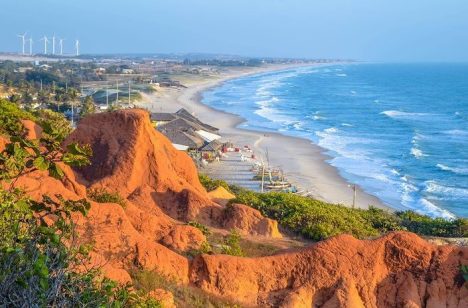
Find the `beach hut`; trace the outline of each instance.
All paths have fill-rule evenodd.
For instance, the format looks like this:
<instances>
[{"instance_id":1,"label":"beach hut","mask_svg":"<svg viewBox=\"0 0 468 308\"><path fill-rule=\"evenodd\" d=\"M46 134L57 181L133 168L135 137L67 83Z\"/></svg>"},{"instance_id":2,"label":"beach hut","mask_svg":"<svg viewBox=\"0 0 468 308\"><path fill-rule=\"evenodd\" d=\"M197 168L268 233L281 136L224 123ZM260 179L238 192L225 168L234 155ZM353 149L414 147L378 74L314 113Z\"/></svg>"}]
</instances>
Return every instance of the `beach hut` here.
<instances>
[{"instance_id":1,"label":"beach hut","mask_svg":"<svg viewBox=\"0 0 468 308\"><path fill-rule=\"evenodd\" d=\"M150 117L152 123L155 128L160 127L176 119L176 118L177 117L170 113L151 113Z\"/></svg>"},{"instance_id":2,"label":"beach hut","mask_svg":"<svg viewBox=\"0 0 468 308\"><path fill-rule=\"evenodd\" d=\"M221 138L221 136L204 130L196 130L198 131L194 132L207 142L210 143L216 140L222 139Z\"/></svg>"},{"instance_id":3,"label":"beach hut","mask_svg":"<svg viewBox=\"0 0 468 308\"><path fill-rule=\"evenodd\" d=\"M204 146L200 149L202 156L202 158L208 161L212 161L214 160L221 155L221 151L224 144L217 140L213 140Z\"/></svg>"},{"instance_id":4,"label":"beach hut","mask_svg":"<svg viewBox=\"0 0 468 308\"><path fill-rule=\"evenodd\" d=\"M198 150L199 148L204 146L205 142L203 139L185 132L177 130L168 129L164 129L160 131L174 144L187 147L186 151L187 150Z\"/></svg>"},{"instance_id":5,"label":"beach hut","mask_svg":"<svg viewBox=\"0 0 468 308\"><path fill-rule=\"evenodd\" d=\"M179 117L201 126L200 130L201 129L212 133L216 133L220 130L219 129L207 124L202 122L185 109L183 107L174 114Z\"/></svg>"}]
</instances>

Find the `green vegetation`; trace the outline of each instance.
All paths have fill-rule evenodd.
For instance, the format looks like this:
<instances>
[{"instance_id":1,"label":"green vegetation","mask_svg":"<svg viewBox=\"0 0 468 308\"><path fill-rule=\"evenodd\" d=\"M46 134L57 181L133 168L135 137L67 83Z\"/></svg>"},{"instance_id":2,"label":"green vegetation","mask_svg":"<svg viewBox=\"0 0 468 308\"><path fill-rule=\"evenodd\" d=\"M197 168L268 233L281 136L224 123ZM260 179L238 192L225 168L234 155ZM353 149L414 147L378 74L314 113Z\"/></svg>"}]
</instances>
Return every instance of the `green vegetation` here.
<instances>
[{"instance_id":1,"label":"green vegetation","mask_svg":"<svg viewBox=\"0 0 468 308\"><path fill-rule=\"evenodd\" d=\"M20 135L24 132L24 128L20 120L24 120L28 119L33 121L35 118L32 114L26 111L19 109L15 103L8 102L7 100L0 99L0 134L11 135Z\"/></svg>"},{"instance_id":2,"label":"green vegetation","mask_svg":"<svg viewBox=\"0 0 468 308\"><path fill-rule=\"evenodd\" d=\"M211 231L204 225L198 222L194 221L189 221L187 224L187 225L192 226L198 229L206 236L210 235L211 233Z\"/></svg>"},{"instance_id":3,"label":"green vegetation","mask_svg":"<svg viewBox=\"0 0 468 308\"><path fill-rule=\"evenodd\" d=\"M97 189L92 189L88 190L88 197L92 200L99 203L115 203L121 205L124 209L126 206L126 202L125 200L119 193L115 192L110 192L106 190L103 188L95 188Z\"/></svg>"},{"instance_id":4,"label":"green vegetation","mask_svg":"<svg viewBox=\"0 0 468 308\"><path fill-rule=\"evenodd\" d=\"M83 166L89 164L90 147L71 144L65 152L61 150L60 144L67 132L53 113L39 114L38 121L44 124L44 136L37 140L25 140L20 133L8 134L10 141L0 155L0 179L4 185L0 189L0 303L5 306L14 307L160 307L159 303L140 292L136 292L128 286L122 286L110 280L102 278L98 269L87 270L79 265L86 263L91 246L78 246L71 216L73 212L79 212L85 216L91 205L86 199L74 200L66 200L60 195L49 196L44 195L40 201L30 199L26 194L14 185L21 176L40 170L48 172L50 176L60 179L64 176L59 164L66 164L72 166ZM0 122L0 130L7 133L22 117L21 111L6 106L11 115L6 122Z\"/></svg>"},{"instance_id":5,"label":"green vegetation","mask_svg":"<svg viewBox=\"0 0 468 308\"><path fill-rule=\"evenodd\" d=\"M95 113L97 108L96 107L93 99L92 96L87 96L84 100L83 105L80 111L80 116L83 117L89 114L91 114Z\"/></svg>"},{"instance_id":6,"label":"green vegetation","mask_svg":"<svg viewBox=\"0 0 468 308\"><path fill-rule=\"evenodd\" d=\"M135 288L143 293L147 293L157 289L164 289L169 291L173 294L175 303L177 307L184 307L203 308L207 307L216 308L241 307L237 304L204 292L200 289L195 287L178 284L175 280L170 277L167 277L155 271L135 271L132 275Z\"/></svg>"},{"instance_id":7,"label":"green vegetation","mask_svg":"<svg viewBox=\"0 0 468 308\"><path fill-rule=\"evenodd\" d=\"M220 180L213 179L205 175L201 174L199 174L199 179L202 185L204 186L207 191L211 191L221 186L222 187L229 191L230 191L230 185L224 181Z\"/></svg>"},{"instance_id":8,"label":"green vegetation","mask_svg":"<svg viewBox=\"0 0 468 308\"><path fill-rule=\"evenodd\" d=\"M379 235L389 231L406 230L422 235L448 237L468 237L468 219L447 220L439 218L433 218L408 211L392 213L373 207L367 210L350 208L340 205L332 204L288 193L271 192L267 193L258 193L234 186L230 186L225 182L218 180L214 180L202 175L199 179L208 191L222 185L238 197L231 202L245 204L257 209L265 216L276 220L283 226L307 238L315 240L322 240L331 236L345 233L350 234L358 238L366 238Z\"/></svg>"},{"instance_id":9,"label":"green vegetation","mask_svg":"<svg viewBox=\"0 0 468 308\"><path fill-rule=\"evenodd\" d=\"M223 245L221 247L221 252L222 254L226 254L234 256L244 256L244 253L240 245L241 236L240 235L237 230L231 230L230 234L229 235L225 237Z\"/></svg>"}]
</instances>

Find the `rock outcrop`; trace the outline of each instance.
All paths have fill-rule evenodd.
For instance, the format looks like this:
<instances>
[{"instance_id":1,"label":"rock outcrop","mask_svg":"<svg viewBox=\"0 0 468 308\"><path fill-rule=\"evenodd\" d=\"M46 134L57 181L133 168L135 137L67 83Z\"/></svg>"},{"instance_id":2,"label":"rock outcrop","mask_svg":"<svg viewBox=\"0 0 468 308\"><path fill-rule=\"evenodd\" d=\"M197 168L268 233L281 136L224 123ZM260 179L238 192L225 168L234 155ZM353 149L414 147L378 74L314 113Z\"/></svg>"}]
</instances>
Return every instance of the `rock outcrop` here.
<instances>
[{"instance_id":1,"label":"rock outcrop","mask_svg":"<svg viewBox=\"0 0 468 308\"><path fill-rule=\"evenodd\" d=\"M220 186L215 189L209 192L208 195L213 201L221 205L227 205L229 201L236 198L236 196L231 193L221 186Z\"/></svg>"},{"instance_id":2,"label":"rock outcrop","mask_svg":"<svg viewBox=\"0 0 468 308\"><path fill-rule=\"evenodd\" d=\"M180 283L190 284L214 295L238 301L244 306L320 307L468 307L468 290L460 274L460 266L468 264L468 248L453 246L436 246L411 233L395 232L374 240L359 240L347 235L341 235L299 250L266 257L245 258L222 255L202 255L190 260L181 253L191 249L198 249L207 238L199 230L183 223L192 220L225 229L237 229L242 233L257 236L268 236L270 241L281 236L276 221L265 218L256 210L238 203L227 207L214 202L199 182L195 166L187 155L175 150L167 139L151 128L147 112L139 110L128 110L89 116L82 121L67 142L90 143L95 153L91 166L77 171L62 165L66 177L58 181L40 170L21 177L15 185L23 188L32 198L39 199L45 194L52 196L59 194L65 198L75 200L87 197L87 188L99 187L118 192L127 199L126 206L110 203L91 203L91 209L86 217L76 213L73 218L79 235L77 243L93 243L90 266L100 266L108 277L124 283L131 280L129 270L135 268L154 270L176 279ZM162 290L155 290L152 295L172 305L173 300L170 294Z\"/></svg>"},{"instance_id":3,"label":"rock outcrop","mask_svg":"<svg viewBox=\"0 0 468 308\"><path fill-rule=\"evenodd\" d=\"M282 236L278 229L278 225L277 221L263 217L259 211L248 206L240 204L233 204L226 209L223 221L223 227L227 229L235 229L244 234L259 235L267 235L273 238L281 238Z\"/></svg>"},{"instance_id":4,"label":"rock outcrop","mask_svg":"<svg viewBox=\"0 0 468 308\"><path fill-rule=\"evenodd\" d=\"M460 274L460 264L468 264L468 249L454 246L437 246L430 244L414 234L405 232L394 232L375 240L363 241L347 235L338 236L316 244L301 251L268 257L250 259L225 256L216 256L204 255L197 258L191 268L190 280L201 288L211 293L239 300L246 305L297 307L468 307L468 291Z\"/></svg>"}]
</instances>

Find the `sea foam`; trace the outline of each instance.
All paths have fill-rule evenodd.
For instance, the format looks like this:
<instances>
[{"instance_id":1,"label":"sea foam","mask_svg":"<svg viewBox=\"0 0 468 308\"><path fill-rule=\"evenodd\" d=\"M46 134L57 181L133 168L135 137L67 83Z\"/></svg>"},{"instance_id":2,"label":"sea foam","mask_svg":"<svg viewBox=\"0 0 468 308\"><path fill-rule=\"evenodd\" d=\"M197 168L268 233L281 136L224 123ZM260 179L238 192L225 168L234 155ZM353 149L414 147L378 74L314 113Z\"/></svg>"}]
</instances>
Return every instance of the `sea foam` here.
<instances>
[{"instance_id":1,"label":"sea foam","mask_svg":"<svg viewBox=\"0 0 468 308\"><path fill-rule=\"evenodd\" d=\"M445 171L449 171L457 174L464 175L468 175L468 168L464 168L452 167L442 164L437 164L436 166L440 169Z\"/></svg>"}]
</instances>

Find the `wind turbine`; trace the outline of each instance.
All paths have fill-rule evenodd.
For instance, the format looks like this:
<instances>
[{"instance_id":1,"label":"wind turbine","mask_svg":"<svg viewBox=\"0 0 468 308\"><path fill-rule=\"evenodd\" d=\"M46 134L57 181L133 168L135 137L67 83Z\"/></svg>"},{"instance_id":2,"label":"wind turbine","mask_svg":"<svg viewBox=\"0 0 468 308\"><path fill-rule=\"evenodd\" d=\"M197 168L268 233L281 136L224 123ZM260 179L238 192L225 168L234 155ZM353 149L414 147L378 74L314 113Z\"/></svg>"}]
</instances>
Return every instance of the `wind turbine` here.
<instances>
[{"instance_id":1,"label":"wind turbine","mask_svg":"<svg viewBox=\"0 0 468 308\"><path fill-rule=\"evenodd\" d=\"M26 36L26 32L23 34L17 35L18 37L22 39L22 53L24 56L25 52Z\"/></svg>"},{"instance_id":2,"label":"wind turbine","mask_svg":"<svg viewBox=\"0 0 468 308\"><path fill-rule=\"evenodd\" d=\"M31 36L29 39L29 54L32 55L33 53L33 40Z\"/></svg>"},{"instance_id":3,"label":"wind turbine","mask_svg":"<svg viewBox=\"0 0 468 308\"><path fill-rule=\"evenodd\" d=\"M60 55L63 55L63 43L65 39L61 39L59 40L60 48Z\"/></svg>"},{"instance_id":4,"label":"wind turbine","mask_svg":"<svg viewBox=\"0 0 468 308\"><path fill-rule=\"evenodd\" d=\"M49 41L47 37L45 36L41 39L39 40L44 41L44 53L46 56L47 52L47 45Z\"/></svg>"},{"instance_id":5,"label":"wind turbine","mask_svg":"<svg viewBox=\"0 0 468 308\"><path fill-rule=\"evenodd\" d=\"M55 32L52 37L52 55L55 55L55 39L56 41Z\"/></svg>"},{"instance_id":6,"label":"wind turbine","mask_svg":"<svg viewBox=\"0 0 468 308\"><path fill-rule=\"evenodd\" d=\"M80 43L78 39L76 39L75 42L76 56L79 56L80 55L79 51Z\"/></svg>"}]
</instances>

